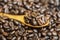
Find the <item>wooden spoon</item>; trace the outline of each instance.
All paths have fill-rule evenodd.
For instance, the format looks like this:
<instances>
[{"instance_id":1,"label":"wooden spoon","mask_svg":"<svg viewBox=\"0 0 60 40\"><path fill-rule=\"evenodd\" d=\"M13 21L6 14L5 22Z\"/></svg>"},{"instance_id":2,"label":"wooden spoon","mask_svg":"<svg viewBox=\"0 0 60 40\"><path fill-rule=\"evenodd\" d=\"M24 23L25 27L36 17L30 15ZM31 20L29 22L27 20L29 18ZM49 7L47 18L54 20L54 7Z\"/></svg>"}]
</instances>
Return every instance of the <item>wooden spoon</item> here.
<instances>
[{"instance_id":1,"label":"wooden spoon","mask_svg":"<svg viewBox=\"0 0 60 40\"><path fill-rule=\"evenodd\" d=\"M49 20L47 20L47 21L44 25L38 26L39 25L35 26L34 26L30 24L25 23L25 21L24 17L28 15L24 14L26 15L13 15L4 13L0 13L0 16L7 16L9 18L16 19L17 20L30 27L38 28L47 26L49 24Z\"/></svg>"}]
</instances>

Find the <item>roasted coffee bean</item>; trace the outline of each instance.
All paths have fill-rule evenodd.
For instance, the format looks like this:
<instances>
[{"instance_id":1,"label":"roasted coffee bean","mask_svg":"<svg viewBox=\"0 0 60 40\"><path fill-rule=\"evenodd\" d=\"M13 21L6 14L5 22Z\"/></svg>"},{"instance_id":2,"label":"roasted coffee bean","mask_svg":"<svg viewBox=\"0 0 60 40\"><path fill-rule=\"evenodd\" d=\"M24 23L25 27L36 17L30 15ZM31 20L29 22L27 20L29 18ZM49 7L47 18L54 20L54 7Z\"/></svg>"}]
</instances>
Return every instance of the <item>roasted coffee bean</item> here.
<instances>
[{"instance_id":1,"label":"roasted coffee bean","mask_svg":"<svg viewBox=\"0 0 60 40\"><path fill-rule=\"evenodd\" d=\"M35 28L33 31L37 33L38 32Z\"/></svg>"},{"instance_id":2,"label":"roasted coffee bean","mask_svg":"<svg viewBox=\"0 0 60 40\"><path fill-rule=\"evenodd\" d=\"M53 39L55 40L59 40L59 37L57 36L53 36Z\"/></svg>"},{"instance_id":3,"label":"roasted coffee bean","mask_svg":"<svg viewBox=\"0 0 60 40\"><path fill-rule=\"evenodd\" d=\"M33 37L35 35L33 34L29 34L28 37Z\"/></svg>"},{"instance_id":4,"label":"roasted coffee bean","mask_svg":"<svg viewBox=\"0 0 60 40\"><path fill-rule=\"evenodd\" d=\"M13 37L12 40L16 40L16 37Z\"/></svg>"},{"instance_id":5,"label":"roasted coffee bean","mask_svg":"<svg viewBox=\"0 0 60 40\"><path fill-rule=\"evenodd\" d=\"M41 37L41 33L38 33L39 39Z\"/></svg>"},{"instance_id":6,"label":"roasted coffee bean","mask_svg":"<svg viewBox=\"0 0 60 40\"><path fill-rule=\"evenodd\" d=\"M17 37L17 40L21 40L21 37Z\"/></svg>"},{"instance_id":7,"label":"roasted coffee bean","mask_svg":"<svg viewBox=\"0 0 60 40\"><path fill-rule=\"evenodd\" d=\"M50 36L52 35L52 32L50 32L46 33Z\"/></svg>"},{"instance_id":8,"label":"roasted coffee bean","mask_svg":"<svg viewBox=\"0 0 60 40\"><path fill-rule=\"evenodd\" d=\"M49 36L45 36L45 39L48 40L51 38Z\"/></svg>"},{"instance_id":9,"label":"roasted coffee bean","mask_svg":"<svg viewBox=\"0 0 60 40\"><path fill-rule=\"evenodd\" d=\"M8 40L2 35L0 35L0 39L3 40Z\"/></svg>"},{"instance_id":10,"label":"roasted coffee bean","mask_svg":"<svg viewBox=\"0 0 60 40\"><path fill-rule=\"evenodd\" d=\"M0 30L2 27L2 25L0 25Z\"/></svg>"},{"instance_id":11,"label":"roasted coffee bean","mask_svg":"<svg viewBox=\"0 0 60 40\"><path fill-rule=\"evenodd\" d=\"M34 31L32 30L25 30L29 33L32 33Z\"/></svg>"},{"instance_id":12,"label":"roasted coffee bean","mask_svg":"<svg viewBox=\"0 0 60 40\"><path fill-rule=\"evenodd\" d=\"M58 33L53 31L52 34L54 35L58 35L56 34Z\"/></svg>"}]
</instances>

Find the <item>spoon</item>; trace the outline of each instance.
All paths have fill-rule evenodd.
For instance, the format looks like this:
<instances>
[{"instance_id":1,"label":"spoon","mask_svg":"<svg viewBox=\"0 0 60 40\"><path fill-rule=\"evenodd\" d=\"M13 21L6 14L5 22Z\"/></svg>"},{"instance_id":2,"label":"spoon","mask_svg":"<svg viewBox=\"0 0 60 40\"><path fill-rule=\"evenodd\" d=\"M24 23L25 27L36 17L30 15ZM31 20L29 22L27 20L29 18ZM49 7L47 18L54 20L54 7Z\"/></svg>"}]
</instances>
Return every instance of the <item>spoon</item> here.
<instances>
[{"instance_id":1,"label":"spoon","mask_svg":"<svg viewBox=\"0 0 60 40\"><path fill-rule=\"evenodd\" d=\"M47 21L44 25L38 26L34 26L30 24L25 23L25 21L24 17L28 15L24 14L26 15L13 15L4 13L0 13L0 16L7 16L9 18L15 19L22 22L24 24L30 27L38 28L47 26L49 24L49 20L47 20Z\"/></svg>"}]
</instances>

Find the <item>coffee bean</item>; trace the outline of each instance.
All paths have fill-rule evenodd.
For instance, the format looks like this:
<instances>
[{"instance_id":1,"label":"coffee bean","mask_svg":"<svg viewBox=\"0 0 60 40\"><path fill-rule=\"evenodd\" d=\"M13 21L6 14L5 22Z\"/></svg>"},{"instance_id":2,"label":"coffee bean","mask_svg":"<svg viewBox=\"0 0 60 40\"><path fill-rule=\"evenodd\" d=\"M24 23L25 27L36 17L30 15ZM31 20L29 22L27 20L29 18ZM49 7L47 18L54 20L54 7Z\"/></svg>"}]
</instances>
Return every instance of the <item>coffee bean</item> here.
<instances>
[{"instance_id":1,"label":"coffee bean","mask_svg":"<svg viewBox=\"0 0 60 40\"><path fill-rule=\"evenodd\" d=\"M59 39L58 36L54 36L53 38L54 40L58 40Z\"/></svg>"},{"instance_id":2,"label":"coffee bean","mask_svg":"<svg viewBox=\"0 0 60 40\"><path fill-rule=\"evenodd\" d=\"M21 40L21 37L17 37L17 40Z\"/></svg>"},{"instance_id":3,"label":"coffee bean","mask_svg":"<svg viewBox=\"0 0 60 40\"><path fill-rule=\"evenodd\" d=\"M16 37L13 37L12 40L16 40Z\"/></svg>"},{"instance_id":4,"label":"coffee bean","mask_svg":"<svg viewBox=\"0 0 60 40\"><path fill-rule=\"evenodd\" d=\"M54 35L58 35L56 34L58 33L53 31L52 34Z\"/></svg>"},{"instance_id":5,"label":"coffee bean","mask_svg":"<svg viewBox=\"0 0 60 40\"><path fill-rule=\"evenodd\" d=\"M37 33L38 32L35 28L33 31Z\"/></svg>"},{"instance_id":6,"label":"coffee bean","mask_svg":"<svg viewBox=\"0 0 60 40\"><path fill-rule=\"evenodd\" d=\"M46 33L50 36L53 34L50 32Z\"/></svg>"},{"instance_id":7,"label":"coffee bean","mask_svg":"<svg viewBox=\"0 0 60 40\"><path fill-rule=\"evenodd\" d=\"M1 33L5 36L8 36L8 33L6 32Z\"/></svg>"},{"instance_id":8,"label":"coffee bean","mask_svg":"<svg viewBox=\"0 0 60 40\"><path fill-rule=\"evenodd\" d=\"M33 34L29 34L28 37L33 37L35 35Z\"/></svg>"}]
</instances>

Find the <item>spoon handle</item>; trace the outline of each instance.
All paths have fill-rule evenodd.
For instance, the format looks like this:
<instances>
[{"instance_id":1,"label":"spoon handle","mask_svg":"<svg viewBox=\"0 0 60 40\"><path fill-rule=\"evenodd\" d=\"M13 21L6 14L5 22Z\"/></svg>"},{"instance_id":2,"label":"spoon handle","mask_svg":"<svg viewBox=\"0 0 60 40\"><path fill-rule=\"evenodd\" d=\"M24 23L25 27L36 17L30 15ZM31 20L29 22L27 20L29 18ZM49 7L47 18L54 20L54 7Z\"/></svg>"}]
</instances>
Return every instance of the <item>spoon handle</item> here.
<instances>
[{"instance_id":1,"label":"spoon handle","mask_svg":"<svg viewBox=\"0 0 60 40\"><path fill-rule=\"evenodd\" d=\"M24 20L24 15L13 15L4 13L0 13L0 16L6 16L10 18L15 19L24 23L25 23Z\"/></svg>"}]
</instances>

